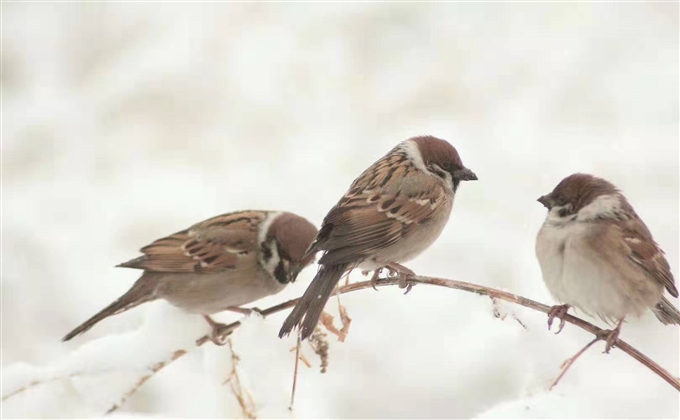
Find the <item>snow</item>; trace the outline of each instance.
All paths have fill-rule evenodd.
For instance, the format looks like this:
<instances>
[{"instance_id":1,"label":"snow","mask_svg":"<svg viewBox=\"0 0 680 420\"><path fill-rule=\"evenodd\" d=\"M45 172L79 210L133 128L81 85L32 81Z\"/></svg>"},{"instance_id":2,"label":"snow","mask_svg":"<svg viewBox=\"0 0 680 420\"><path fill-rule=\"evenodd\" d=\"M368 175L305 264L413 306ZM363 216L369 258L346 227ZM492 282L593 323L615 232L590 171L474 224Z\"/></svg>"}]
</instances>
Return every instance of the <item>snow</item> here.
<instances>
[{"instance_id":1,"label":"snow","mask_svg":"<svg viewBox=\"0 0 680 420\"><path fill-rule=\"evenodd\" d=\"M135 256L141 246L211 216L239 209L256 208L293 211L317 224L362 170L407 136L430 134L449 139L480 180L461 185L449 224L434 246L407 265L419 274L457 279L500 288L552 305L532 249L546 211L535 200L569 174L580 171L602 176L621 188L665 251L677 277L679 262L678 79L678 4L669 3L568 4L562 3L471 4L340 3L328 4L131 4L3 3L2 67L2 396L42 380L2 402L2 417L102 417L152 366L184 348L190 352L159 371L110 416L123 418L208 417L242 418L244 414L226 381L233 366L229 349L208 343L196 349L193 341L208 331L205 321L162 302L150 303L102 322L82 336L63 344L59 338L127 290L140 272L112 267ZM503 320L494 317L491 299L457 291L418 285L406 296L395 287L360 291L340 298L354 322L344 344L329 336L329 372L320 374L318 358L305 343L302 352L315 366L301 365L294 411L288 410L296 339L275 337L286 312L263 319L249 316L232 336L242 386L252 395L259 418L679 418L680 396L668 384L619 350L605 356L600 342L581 357L554 390L548 390L562 363L592 338L571 324L558 336L548 331L544 314L500 302ZM625 324L621 337L674 374L680 374L680 336L678 327L663 327L651 313ZM263 309L302 294L315 272L311 267L280 294L252 304ZM219 314L222 323L242 318L237 314ZM336 299L327 308L337 318Z\"/></svg>"}]
</instances>

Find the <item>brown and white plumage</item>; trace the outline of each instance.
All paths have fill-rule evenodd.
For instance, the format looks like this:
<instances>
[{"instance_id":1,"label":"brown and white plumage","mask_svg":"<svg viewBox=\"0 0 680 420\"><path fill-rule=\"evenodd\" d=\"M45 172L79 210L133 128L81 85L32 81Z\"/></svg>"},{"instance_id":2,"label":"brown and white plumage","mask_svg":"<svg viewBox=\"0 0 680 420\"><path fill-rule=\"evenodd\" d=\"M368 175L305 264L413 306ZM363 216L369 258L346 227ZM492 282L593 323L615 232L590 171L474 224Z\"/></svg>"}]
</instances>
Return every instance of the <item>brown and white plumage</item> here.
<instances>
[{"instance_id":1,"label":"brown and white plumage","mask_svg":"<svg viewBox=\"0 0 680 420\"><path fill-rule=\"evenodd\" d=\"M647 227L620 191L606 180L585 174L574 174L561 181L551 193L538 199L550 211L537 237L536 252L545 283L553 296L562 303L598 316L610 322L620 322L627 316L638 316L650 308L664 324L680 324L680 312L663 296L665 289L671 296L678 297L678 292L666 258Z\"/></svg>"},{"instance_id":2,"label":"brown and white plumage","mask_svg":"<svg viewBox=\"0 0 680 420\"><path fill-rule=\"evenodd\" d=\"M286 320L280 332L280 336L287 335L298 323L302 322L301 332L303 340L313 331L325 304L343 273L357 267L367 270L373 270L412 259L430 246L437 238L448 221L455 193L461 181L477 179L475 174L464 166L455 148L445 141L431 136L423 136L409 139L401 143L367 169L355 180L342 198L328 213L317 236L307 252L308 257L323 251L318 272L300 301Z\"/></svg>"},{"instance_id":3,"label":"brown and white plumage","mask_svg":"<svg viewBox=\"0 0 680 420\"><path fill-rule=\"evenodd\" d=\"M243 211L221 215L196 224L187 229L157 240L141 249L143 255L118 266L145 270L142 275L128 292L66 336L63 340L68 340L85 331L104 318L125 311L145 302L162 299L188 311L205 315L222 311L229 307L238 307L278 292L295 279L299 271L312 261L313 256L305 256L305 252L317 232L316 228L305 219L291 213L267 211Z\"/></svg>"}]
</instances>

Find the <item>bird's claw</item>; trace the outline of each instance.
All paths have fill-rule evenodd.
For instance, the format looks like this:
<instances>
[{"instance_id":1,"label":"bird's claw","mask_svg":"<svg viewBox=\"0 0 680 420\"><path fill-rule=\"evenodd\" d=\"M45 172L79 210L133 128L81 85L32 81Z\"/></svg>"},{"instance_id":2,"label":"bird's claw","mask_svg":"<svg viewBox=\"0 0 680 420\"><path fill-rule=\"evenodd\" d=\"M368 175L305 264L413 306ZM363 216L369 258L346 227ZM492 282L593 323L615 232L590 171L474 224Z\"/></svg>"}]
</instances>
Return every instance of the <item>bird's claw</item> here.
<instances>
[{"instance_id":1,"label":"bird's claw","mask_svg":"<svg viewBox=\"0 0 680 420\"><path fill-rule=\"evenodd\" d=\"M377 268L379 269L374 270L371 278L372 288L377 291L378 291L377 287L376 286L380 277L381 273L383 269L381 268ZM368 273L367 269L366 271L362 271L362 275L364 273L368 274Z\"/></svg>"},{"instance_id":2,"label":"bird's claw","mask_svg":"<svg viewBox=\"0 0 680 420\"><path fill-rule=\"evenodd\" d=\"M412 289L413 288L413 284L407 282L405 278L403 281L403 286L400 278L400 282L399 287L403 289L404 288L406 289L404 293L404 295L408 294Z\"/></svg>"},{"instance_id":3,"label":"bird's claw","mask_svg":"<svg viewBox=\"0 0 680 420\"><path fill-rule=\"evenodd\" d=\"M555 318L560 318L560 324L558 329L554 334L559 334L565 326L566 322L564 318L568 311L570 305L554 305L548 313L548 324L549 330L551 330L553 322Z\"/></svg>"},{"instance_id":4,"label":"bird's claw","mask_svg":"<svg viewBox=\"0 0 680 420\"><path fill-rule=\"evenodd\" d=\"M226 344L226 338L220 339L219 330L223 327L225 327L225 324L219 323L214 321L208 316L204 314L204 318L211 328L211 332L208 336L211 342L218 346L222 346Z\"/></svg>"},{"instance_id":5,"label":"bird's claw","mask_svg":"<svg viewBox=\"0 0 680 420\"><path fill-rule=\"evenodd\" d=\"M411 290L413 288L413 284L408 282L408 278L416 273L406 267L399 265L392 265L387 267L389 271L391 276L398 276L398 286L402 289L406 289L404 294L408 294Z\"/></svg>"},{"instance_id":6,"label":"bird's claw","mask_svg":"<svg viewBox=\"0 0 680 420\"><path fill-rule=\"evenodd\" d=\"M597 335L598 337L606 342L605 350L604 353L609 353L610 351L617 343L623 321L622 319L618 324L617 327L612 330L604 330L600 331Z\"/></svg>"},{"instance_id":7,"label":"bird's claw","mask_svg":"<svg viewBox=\"0 0 680 420\"><path fill-rule=\"evenodd\" d=\"M223 346L227 343L226 338L222 339L220 337L217 329L213 329L213 330L209 336L208 336L211 342L218 346Z\"/></svg>"}]
</instances>

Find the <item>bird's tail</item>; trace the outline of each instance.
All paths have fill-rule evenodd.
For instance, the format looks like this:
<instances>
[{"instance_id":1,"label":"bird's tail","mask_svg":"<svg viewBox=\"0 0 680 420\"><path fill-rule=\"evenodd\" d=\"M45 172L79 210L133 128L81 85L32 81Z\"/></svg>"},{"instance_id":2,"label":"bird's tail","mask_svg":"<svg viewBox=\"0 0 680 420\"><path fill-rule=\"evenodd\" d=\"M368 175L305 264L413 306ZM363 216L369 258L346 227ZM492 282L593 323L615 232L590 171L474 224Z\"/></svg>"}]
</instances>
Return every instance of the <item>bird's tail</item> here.
<instances>
[{"instance_id":1,"label":"bird's tail","mask_svg":"<svg viewBox=\"0 0 680 420\"><path fill-rule=\"evenodd\" d=\"M301 324L300 330L302 340L306 339L314 330L326 303L343 274L349 266L349 262L335 265L321 265L315 277L293 310L285 320L279 333L279 337L289 335L293 328Z\"/></svg>"},{"instance_id":2,"label":"bird's tail","mask_svg":"<svg viewBox=\"0 0 680 420\"><path fill-rule=\"evenodd\" d=\"M62 341L67 341L78 335L84 333L105 318L124 312L141 304L156 299L153 293L155 282L145 274L133 285L132 288L112 303L66 335L62 339Z\"/></svg>"},{"instance_id":3,"label":"bird's tail","mask_svg":"<svg viewBox=\"0 0 680 420\"><path fill-rule=\"evenodd\" d=\"M680 325L680 311L667 299L664 296L661 301L654 307L652 309L657 318L664 324L669 325Z\"/></svg>"}]
</instances>

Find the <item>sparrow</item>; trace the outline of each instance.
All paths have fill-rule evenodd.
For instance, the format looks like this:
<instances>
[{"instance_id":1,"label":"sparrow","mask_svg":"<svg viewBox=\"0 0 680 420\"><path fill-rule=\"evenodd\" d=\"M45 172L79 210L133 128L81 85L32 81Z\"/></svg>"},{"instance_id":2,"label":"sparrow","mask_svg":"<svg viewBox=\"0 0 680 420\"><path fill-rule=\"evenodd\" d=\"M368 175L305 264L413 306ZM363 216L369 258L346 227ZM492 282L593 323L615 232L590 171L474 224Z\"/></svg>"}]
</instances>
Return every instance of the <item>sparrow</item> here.
<instances>
[{"instance_id":1,"label":"sparrow","mask_svg":"<svg viewBox=\"0 0 680 420\"><path fill-rule=\"evenodd\" d=\"M455 194L461 181L477 180L477 176L464 166L456 149L446 141L430 136L421 136L405 140L368 168L351 184L350 188L324 218L321 229L303 258L310 258L320 251L325 252L320 259L318 272L300 300L285 321L279 333L279 338L289 334L294 327L300 325L301 339L305 339L313 332L326 303L343 274L355 268L374 272L373 280L377 280L381 270L385 268L399 275L401 287L407 287L405 278L415 273L400 264L410 260L426 249L437 239L449 219Z\"/></svg>"},{"instance_id":2,"label":"sparrow","mask_svg":"<svg viewBox=\"0 0 680 420\"><path fill-rule=\"evenodd\" d=\"M211 338L217 345L216 337L219 324L211 319L208 315L225 310L250 311L239 307L280 291L289 283L294 281L301 270L312 262L314 256L304 255L317 232L316 227L304 218L287 212L249 210L220 215L195 224L189 228L157 240L141 249L142 256L123 263L117 266L144 270L142 275L126 293L64 337L64 342L86 331L103 319L126 311L146 302L162 299L186 311L203 315L212 328Z\"/></svg>"},{"instance_id":3,"label":"sparrow","mask_svg":"<svg viewBox=\"0 0 680 420\"><path fill-rule=\"evenodd\" d=\"M625 318L640 315L649 307L663 324L680 324L680 312L664 295L664 288L672 297L678 297L678 291L663 251L654 240L649 230L623 194L612 183L592 175L577 173L564 178L551 193L542 196L537 200L549 210L546 219L538 233L536 243L536 254L545 284L553 297L562 304L550 309L548 323L550 328L555 317L561 319L558 334L564 326L564 317L570 307L574 307L590 315L595 314L611 325L616 323L614 330L607 330L602 338L606 340L606 353L615 345Z\"/></svg>"}]
</instances>

